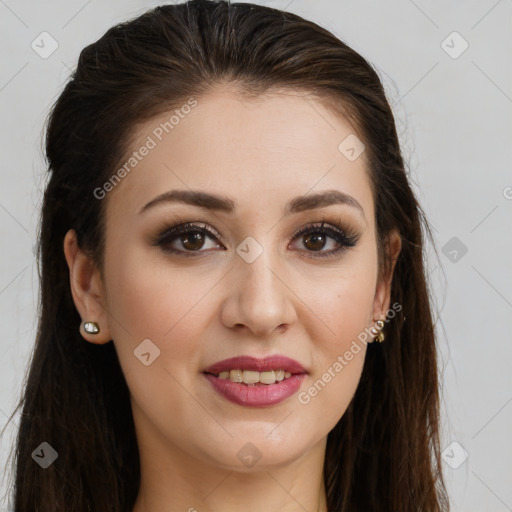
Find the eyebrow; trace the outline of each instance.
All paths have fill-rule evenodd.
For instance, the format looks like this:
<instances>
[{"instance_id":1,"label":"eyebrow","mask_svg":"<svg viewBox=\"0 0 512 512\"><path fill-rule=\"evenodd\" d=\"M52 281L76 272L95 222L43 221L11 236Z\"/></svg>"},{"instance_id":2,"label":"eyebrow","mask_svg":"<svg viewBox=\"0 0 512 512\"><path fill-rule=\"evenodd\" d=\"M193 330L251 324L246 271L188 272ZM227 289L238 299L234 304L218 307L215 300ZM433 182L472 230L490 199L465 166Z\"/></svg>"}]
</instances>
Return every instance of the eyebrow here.
<instances>
[{"instance_id":1,"label":"eyebrow","mask_svg":"<svg viewBox=\"0 0 512 512\"><path fill-rule=\"evenodd\" d=\"M184 190L172 190L159 195L143 206L139 213L139 215L154 207L166 203L179 202L206 209L218 211L230 214L234 213L237 205L236 201L228 196L224 196L208 193L202 191ZM365 218L363 207L354 197L344 192L336 190L326 190L326 191L298 196L289 201L286 205L285 210L285 214L291 214L328 206L338 204L344 204L356 208L362 215Z\"/></svg>"}]
</instances>

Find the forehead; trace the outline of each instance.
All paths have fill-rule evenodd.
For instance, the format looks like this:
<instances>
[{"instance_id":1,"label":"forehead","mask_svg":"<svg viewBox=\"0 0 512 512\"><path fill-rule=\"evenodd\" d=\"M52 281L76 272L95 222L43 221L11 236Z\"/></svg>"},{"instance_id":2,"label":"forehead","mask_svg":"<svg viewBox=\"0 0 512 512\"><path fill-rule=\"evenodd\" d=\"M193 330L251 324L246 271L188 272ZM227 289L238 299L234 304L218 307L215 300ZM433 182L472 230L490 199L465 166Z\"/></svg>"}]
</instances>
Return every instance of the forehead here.
<instances>
[{"instance_id":1,"label":"forehead","mask_svg":"<svg viewBox=\"0 0 512 512\"><path fill-rule=\"evenodd\" d=\"M364 148L353 127L345 117L333 113L312 97L289 90L276 91L253 98L246 98L230 87L220 87L207 95L184 100L182 104L137 126L133 133L130 149L123 163L125 170L123 179L115 186L108 198L108 209L127 215L137 212L153 197L174 189L186 189L201 190L233 197L240 212L254 208L279 210L292 197L322 190L337 189L353 196L363 205L367 219L373 218L373 204Z\"/></svg>"}]
</instances>

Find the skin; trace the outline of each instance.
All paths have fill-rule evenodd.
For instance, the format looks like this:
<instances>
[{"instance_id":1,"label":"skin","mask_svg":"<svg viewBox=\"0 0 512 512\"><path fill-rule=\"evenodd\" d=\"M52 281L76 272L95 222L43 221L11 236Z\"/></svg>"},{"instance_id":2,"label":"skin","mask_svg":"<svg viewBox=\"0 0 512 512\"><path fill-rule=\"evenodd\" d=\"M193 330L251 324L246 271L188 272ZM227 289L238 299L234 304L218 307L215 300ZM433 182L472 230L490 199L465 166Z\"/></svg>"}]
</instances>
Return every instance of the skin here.
<instances>
[{"instance_id":1,"label":"skin","mask_svg":"<svg viewBox=\"0 0 512 512\"><path fill-rule=\"evenodd\" d=\"M309 372L299 391L310 388L365 329L387 314L392 272L377 283L377 252L373 202L364 154L350 162L337 147L354 130L346 119L333 114L317 102L291 91L268 93L255 100L242 98L233 87L222 86L198 100L198 104L107 196L105 266L104 277L78 246L73 229L66 234L64 246L73 298L83 321L98 321L101 333L89 335L80 327L83 338L92 344L113 341L130 390L141 461L142 483L133 512L218 511L326 511L323 466L327 434L342 417L357 387L363 366L366 346L307 404L300 403L295 395L275 406L250 408L231 403L216 393L201 372L208 366L225 358L246 354L258 357L282 353L300 362ZM205 236L202 257L181 257L151 243L177 215L180 222L206 223L222 236L222 242ZM160 204L139 215L139 210L158 195L174 189L190 189L230 196L238 203L234 214L212 211L178 202ZM292 239L297 229L325 220L327 225L346 227L358 234L357 244L330 258L320 258L317 251L329 253L339 245L329 234L323 243L308 243L306 234ZM284 216L285 203L297 196L335 189L349 194L361 204L363 211L342 203ZM254 237L264 252L249 264L235 250L247 236ZM167 113L138 126L132 150L138 150L157 125L170 117ZM146 338L160 349L160 355L147 367L133 353ZM261 459L249 468L236 455L249 442L258 449ZM400 250L400 237L394 232L389 246L394 263ZM189 248L178 235L171 246L184 252Z\"/></svg>"}]
</instances>

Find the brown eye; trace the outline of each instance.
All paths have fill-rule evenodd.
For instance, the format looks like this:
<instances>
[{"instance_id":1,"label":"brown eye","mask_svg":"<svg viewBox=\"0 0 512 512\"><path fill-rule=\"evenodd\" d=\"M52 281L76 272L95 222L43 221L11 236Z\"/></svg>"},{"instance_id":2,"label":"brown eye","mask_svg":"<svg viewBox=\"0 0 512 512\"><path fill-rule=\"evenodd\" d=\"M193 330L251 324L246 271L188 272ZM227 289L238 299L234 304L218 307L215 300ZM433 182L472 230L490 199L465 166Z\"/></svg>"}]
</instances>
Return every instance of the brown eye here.
<instances>
[{"instance_id":1,"label":"brown eye","mask_svg":"<svg viewBox=\"0 0 512 512\"><path fill-rule=\"evenodd\" d=\"M219 241L220 236L205 224L199 226L191 223L187 223L173 226L164 230L154 242L154 245L160 246L165 252L177 254L184 256L200 256L205 254L207 249L223 249L222 245Z\"/></svg>"},{"instance_id":2,"label":"brown eye","mask_svg":"<svg viewBox=\"0 0 512 512\"><path fill-rule=\"evenodd\" d=\"M163 231L153 243L161 247L165 252L177 254L183 256L203 256L209 253L206 249L217 249L226 250L220 241L220 235L204 223L200 226L191 223L179 224ZM299 240L301 247L299 247L300 252L308 254L314 254L314 257L333 257L356 245L360 235L351 230L346 230L333 226L325 226L323 221L320 225L311 225L295 233L291 240Z\"/></svg>"},{"instance_id":3,"label":"brown eye","mask_svg":"<svg viewBox=\"0 0 512 512\"><path fill-rule=\"evenodd\" d=\"M351 230L347 231L334 226L325 226L323 221L320 225L309 226L296 232L292 238L297 239L302 247L298 248L304 253L314 254L314 257L326 257L335 256L356 245L359 235Z\"/></svg>"},{"instance_id":4,"label":"brown eye","mask_svg":"<svg viewBox=\"0 0 512 512\"><path fill-rule=\"evenodd\" d=\"M202 248L205 242L205 237L203 233L199 232L192 232L192 231L187 234L183 235L180 237L183 247L188 250L198 250Z\"/></svg>"},{"instance_id":5,"label":"brown eye","mask_svg":"<svg viewBox=\"0 0 512 512\"><path fill-rule=\"evenodd\" d=\"M312 233L304 235L304 245L308 250L316 251L320 250L324 248L326 242L326 238L324 234L316 233Z\"/></svg>"}]
</instances>

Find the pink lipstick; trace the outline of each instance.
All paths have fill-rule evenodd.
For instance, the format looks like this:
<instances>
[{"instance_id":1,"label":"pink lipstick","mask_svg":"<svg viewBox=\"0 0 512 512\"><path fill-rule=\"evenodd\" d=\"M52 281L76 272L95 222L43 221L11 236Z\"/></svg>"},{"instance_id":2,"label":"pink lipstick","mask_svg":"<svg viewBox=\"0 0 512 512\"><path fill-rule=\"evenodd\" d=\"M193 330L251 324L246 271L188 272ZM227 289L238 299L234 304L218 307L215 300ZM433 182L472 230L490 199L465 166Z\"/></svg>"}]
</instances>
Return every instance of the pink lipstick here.
<instances>
[{"instance_id":1,"label":"pink lipstick","mask_svg":"<svg viewBox=\"0 0 512 512\"><path fill-rule=\"evenodd\" d=\"M285 356L273 355L262 359L255 358L250 356L240 356L220 361L206 368L203 373L216 392L228 400L239 405L258 407L266 407L280 403L297 392L308 373L300 363Z\"/></svg>"}]
</instances>

